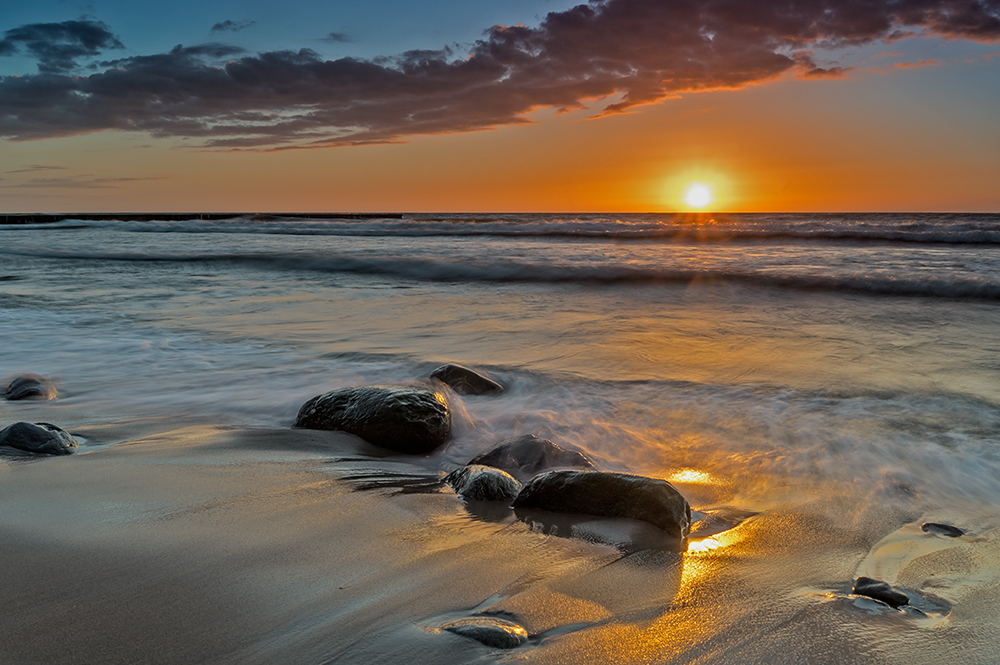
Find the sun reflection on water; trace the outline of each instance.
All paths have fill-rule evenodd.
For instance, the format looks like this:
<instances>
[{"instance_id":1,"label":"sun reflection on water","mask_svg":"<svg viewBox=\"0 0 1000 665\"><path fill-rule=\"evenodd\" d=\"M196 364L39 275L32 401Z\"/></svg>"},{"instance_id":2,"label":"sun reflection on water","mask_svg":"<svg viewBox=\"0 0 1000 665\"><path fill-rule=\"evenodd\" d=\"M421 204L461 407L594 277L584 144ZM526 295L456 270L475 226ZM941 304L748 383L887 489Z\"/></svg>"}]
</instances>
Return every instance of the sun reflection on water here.
<instances>
[{"instance_id":1,"label":"sun reflection on water","mask_svg":"<svg viewBox=\"0 0 1000 665\"><path fill-rule=\"evenodd\" d=\"M667 478L668 482L687 484L710 484L715 480L711 474L693 469L683 469L673 474Z\"/></svg>"}]
</instances>

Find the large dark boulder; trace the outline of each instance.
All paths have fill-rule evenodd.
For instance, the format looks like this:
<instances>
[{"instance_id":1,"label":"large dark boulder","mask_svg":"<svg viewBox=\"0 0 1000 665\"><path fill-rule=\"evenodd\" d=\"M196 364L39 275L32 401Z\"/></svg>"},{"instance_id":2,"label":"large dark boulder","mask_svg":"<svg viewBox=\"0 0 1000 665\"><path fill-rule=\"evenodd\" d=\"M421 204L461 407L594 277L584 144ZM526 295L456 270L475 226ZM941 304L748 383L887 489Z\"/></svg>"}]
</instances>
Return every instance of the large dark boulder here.
<instances>
[{"instance_id":1,"label":"large dark boulder","mask_svg":"<svg viewBox=\"0 0 1000 665\"><path fill-rule=\"evenodd\" d=\"M506 620L493 617L481 616L452 621L442 625L441 629L478 641L487 646L504 649L510 649L518 647L527 640L528 634L522 626Z\"/></svg>"},{"instance_id":2,"label":"large dark boulder","mask_svg":"<svg viewBox=\"0 0 1000 665\"><path fill-rule=\"evenodd\" d=\"M52 455L62 455L74 453L78 447L78 442L66 431L54 425L47 423L39 423L17 422L0 431L0 446L5 446L32 453Z\"/></svg>"},{"instance_id":3,"label":"large dark boulder","mask_svg":"<svg viewBox=\"0 0 1000 665\"><path fill-rule=\"evenodd\" d=\"M469 368L455 364L446 364L433 371L430 376L441 381L461 395L477 395L501 393L505 390L501 384Z\"/></svg>"},{"instance_id":4,"label":"large dark boulder","mask_svg":"<svg viewBox=\"0 0 1000 665\"><path fill-rule=\"evenodd\" d=\"M58 392L54 384L50 379L35 374L26 374L13 379L6 389L4 398L11 401L18 400L51 400L57 397Z\"/></svg>"},{"instance_id":5,"label":"large dark boulder","mask_svg":"<svg viewBox=\"0 0 1000 665\"><path fill-rule=\"evenodd\" d=\"M895 589L885 582L862 576L857 578L854 583L852 590L854 594L865 596L879 600L895 608L909 604L909 597L904 593Z\"/></svg>"},{"instance_id":6,"label":"large dark boulder","mask_svg":"<svg viewBox=\"0 0 1000 665\"><path fill-rule=\"evenodd\" d=\"M502 469L522 481L528 480L541 471L565 468L592 469L594 466L590 460L579 452L565 449L550 441L533 435L524 436L506 439L490 450L475 457L469 463Z\"/></svg>"},{"instance_id":7,"label":"large dark boulder","mask_svg":"<svg viewBox=\"0 0 1000 665\"><path fill-rule=\"evenodd\" d=\"M444 444L450 436L451 424L450 412L443 394L422 388L401 386L368 386L332 391L310 399L299 410L294 426L299 428L342 431L357 435L370 443L395 451L410 454L426 454Z\"/></svg>"},{"instance_id":8,"label":"large dark boulder","mask_svg":"<svg viewBox=\"0 0 1000 665\"><path fill-rule=\"evenodd\" d=\"M521 483L503 470L479 465L468 465L454 471L443 479L459 494L465 498L476 501L511 501L517 496L522 487Z\"/></svg>"},{"instance_id":9,"label":"large dark boulder","mask_svg":"<svg viewBox=\"0 0 1000 665\"><path fill-rule=\"evenodd\" d=\"M627 474L590 471L552 471L535 477L521 491L513 504L515 509L521 508L617 518L629 518L646 522L659 528L674 538L683 538L689 533L691 522L691 509L685 498L669 483L664 480Z\"/></svg>"}]
</instances>

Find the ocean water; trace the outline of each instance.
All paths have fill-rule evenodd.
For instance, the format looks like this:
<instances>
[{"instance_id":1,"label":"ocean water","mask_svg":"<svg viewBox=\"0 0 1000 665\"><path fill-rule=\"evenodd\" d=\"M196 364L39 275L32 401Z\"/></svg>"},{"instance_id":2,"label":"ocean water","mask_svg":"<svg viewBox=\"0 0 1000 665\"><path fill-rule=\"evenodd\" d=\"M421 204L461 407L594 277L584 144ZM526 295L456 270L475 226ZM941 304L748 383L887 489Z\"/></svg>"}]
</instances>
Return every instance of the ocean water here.
<instances>
[{"instance_id":1,"label":"ocean water","mask_svg":"<svg viewBox=\"0 0 1000 665\"><path fill-rule=\"evenodd\" d=\"M441 362L458 362L486 371L509 387L504 396L457 398L454 441L425 461L429 468L447 471L505 437L533 433L587 451L602 468L674 478L697 505L725 504L753 511L791 502L821 505L835 495L858 510L830 509L829 519L852 525L877 506L915 515L934 510L959 522L999 511L1000 481L1000 215L886 214L818 215L535 215L407 215L400 219L269 219L250 217L221 221L66 221L54 224L0 227L0 379L29 371L57 379L63 403L90 422L149 416L176 416L251 427L289 427L303 401L327 390L353 385L420 382Z\"/></svg>"}]
</instances>

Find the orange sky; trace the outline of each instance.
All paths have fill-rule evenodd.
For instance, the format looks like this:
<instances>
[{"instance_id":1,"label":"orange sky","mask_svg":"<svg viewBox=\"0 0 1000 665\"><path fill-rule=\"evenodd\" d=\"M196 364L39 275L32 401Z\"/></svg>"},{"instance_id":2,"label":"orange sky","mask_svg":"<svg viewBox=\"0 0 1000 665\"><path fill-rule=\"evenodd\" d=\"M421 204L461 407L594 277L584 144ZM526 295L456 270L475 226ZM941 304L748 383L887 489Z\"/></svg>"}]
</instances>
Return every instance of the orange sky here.
<instances>
[{"instance_id":1,"label":"orange sky","mask_svg":"<svg viewBox=\"0 0 1000 665\"><path fill-rule=\"evenodd\" d=\"M683 211L685 187L697 180L713 189L713 211L1000 211L1000 57L965 56L955 43L939 42L932 48L952 50L941 59L866 54L847 77L805 80L788 75L769 83L733 90L686 94L608 117L592 117L607 101L589 101L590 108L560 114L547 107L530 115L533 124L402 139L402 143L270 152L233 152L201 148L195 140L113 130L39 140L2 142L0 208L5 212L126 211ZM882 61L922 66L882 67ZM963 48L982 51L987 47L975 44Z\"/></svg>"}]
</instances>

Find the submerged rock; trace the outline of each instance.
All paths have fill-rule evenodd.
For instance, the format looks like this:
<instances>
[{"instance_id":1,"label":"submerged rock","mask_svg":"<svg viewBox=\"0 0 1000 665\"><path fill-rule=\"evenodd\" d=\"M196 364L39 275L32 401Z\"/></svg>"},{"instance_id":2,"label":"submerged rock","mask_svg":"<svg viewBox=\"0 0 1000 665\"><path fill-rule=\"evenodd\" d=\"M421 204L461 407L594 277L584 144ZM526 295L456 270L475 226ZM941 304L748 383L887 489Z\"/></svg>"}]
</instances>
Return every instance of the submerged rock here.
<instances>
[{"instance_id":1,"label":"submerged rock","mask_svg":"<svg viewBox=\"0 0 1000 665\"><path fill-rule=\"evenodd\" d=\"M511 501L518 495L522 487L521 483L503 470L480 465L468 465L454 471L443 479L459 494L467 499L478 501Z\"/></svg>"},{"instance_id":2,"label":"submerged rock","mask_svg":"<svg viewBox=\"0 0 1000 665\"><path fill-rule=\"evenodd\" d=\"M565 467L591 469L595 466L588 458L579 452L565 449L550 441L533 435L524 436L506 439L490 450L475 457L468 463L502 469L522 481L531 478L541 471Z\"/></svg>"},{"instance_id":3,"label":"submerged rock","mask_svg":"<svg viewBox=\"0 0 1000 665\"><path fill-rule=\"evenodd\" d=\"M451 415L443 394L421 388L401 386L368 386L332 391L310 399L299 410L294 426L299 428L342 431L357 435L370 443L395 451L410 454L426 454L444 444L450 436Z\"/></svg>"},{"instance_id":4,"label":"submerged rock","mask_svg":"<svg viewBox=\"0 0 1000 665\"><path fill-rule=\"evenodd\" d=\"M439 628L478 641L487 646L504 649L510 649L518 647L526 641L528 637L527 632L522 626L506 620L492 617L475 617L453 621L444 624Z\"/></svg>"},{"instance_id":5,"label":"submerged rock","mask_svg":"<svg viewBox=\"0 0 1000 665\"><path fill-rule=\"evenodd\" d=\"M676 539L684 538L689 531L691 522L691 509L685 498L669 483L664 480L627 474L590 471L552 471L535 477L522 490L513 503L514 507L617 518L631 518L652 524Z\"/></svg>"},{"instance_id":6,"label":"submerged rock","mask_svg":"<svg viewBox=\"0 0 1000 665\"><path fill-rule=\"evenodd\" d=\"M76 451L79 443L66 431L54 425L47 423L39 423L17 422L0 431L0 446L5 446L37 454L58 455L70 454Z\"/></svg>"},{"instance_id":7,"label":"submerged rock","mask_svg":"<svg viewBox=\"0 0 1000 665\"><path fill-rule=\"evenodd\" d=\"M35 374L26 374L13 379L6 389L4 396L7 400L13 401L18 400L51 400L57 397L58 392L54 384L50 379Z\"/></svg>"},{"instance_id":8,"label":"submerged rock","mask_svg":"<svg viewBox=\"0 0 1000 665\"><path fill-rule=\"evenodd\" d=\"M924 532L933 533L953 538L961 537L965 532L961 529L954 526L941 523L925 523L920 527Z\"/></svg>"},{"instance_id":9,"label":"submerged rock","mask_svg":"<svg viewBox=\"0 0 1000 665\"><path fill-rule=\"evenodd\" d=\"M462 395L478 395L504 392L504 387L499 383L469 368L455 364L446 364L433 371L429 376L441 381Z\"/></svg>"},{"instance_id":10,"label":"submerged rock","mask_svg":"<svg viewBox=\"0 0 1000 665\"><path fill-rule=\"evenodd\" d=\"M894 608L909 604L909 597L904 593L895 589L885 582L862 576L857 578L854 583L852 590L854 594L865 596L884 602Z\"/></svg>"}]
</instances>

